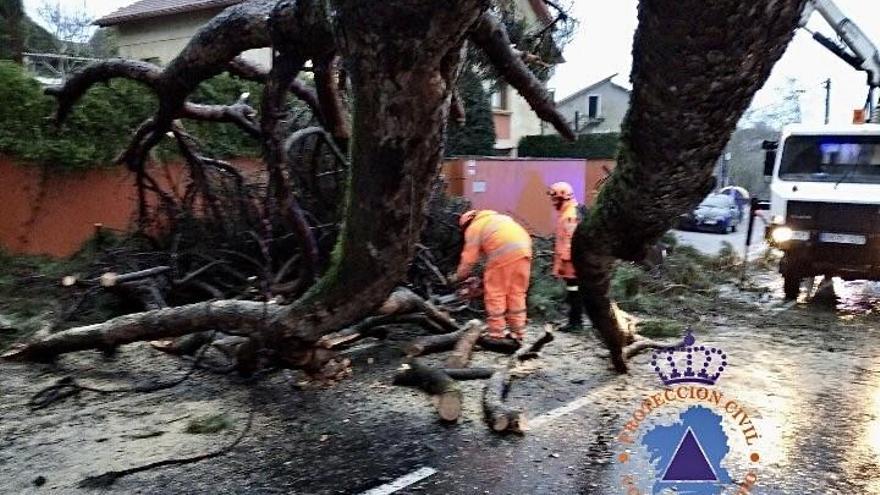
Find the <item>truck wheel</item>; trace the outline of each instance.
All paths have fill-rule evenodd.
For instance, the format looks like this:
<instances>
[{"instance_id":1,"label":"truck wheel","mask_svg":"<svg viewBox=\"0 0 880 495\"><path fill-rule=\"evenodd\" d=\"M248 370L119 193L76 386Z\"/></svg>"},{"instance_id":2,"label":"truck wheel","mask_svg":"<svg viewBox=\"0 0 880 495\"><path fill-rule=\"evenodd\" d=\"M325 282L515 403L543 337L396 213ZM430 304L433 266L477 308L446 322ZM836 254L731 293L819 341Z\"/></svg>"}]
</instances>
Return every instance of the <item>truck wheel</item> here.
<instances>
[{"instance_id":1,"label":"truck wheel","mask_svg":"<svg viewBox=\"0 0 880 495\"><path fill-rule=\"evenodd\" d=\"M801 278L793 275L784 275L784 294L786 300L796 300L800 293Z\"/></svg>"}]
</instances>

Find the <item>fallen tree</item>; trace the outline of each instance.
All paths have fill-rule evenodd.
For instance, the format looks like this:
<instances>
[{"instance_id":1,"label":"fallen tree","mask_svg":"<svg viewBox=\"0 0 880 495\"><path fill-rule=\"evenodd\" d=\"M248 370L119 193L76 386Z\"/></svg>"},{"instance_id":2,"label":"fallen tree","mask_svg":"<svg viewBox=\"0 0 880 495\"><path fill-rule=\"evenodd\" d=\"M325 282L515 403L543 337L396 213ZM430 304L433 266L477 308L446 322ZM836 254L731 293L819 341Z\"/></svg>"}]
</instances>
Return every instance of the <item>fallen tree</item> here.
<instances>
[{"instance_id":1,"label":"fallen tree","mask_svg":"<svg viewBox=\"0 0 880 495\"><path fill-rule=\"evenodd\" d=\"M568 137L572 136L563 117L555 110L553 99L523 61L485 0L457 0L447 5L431 1L401 0L378 4L361 0L339 0L331 2L258 0L229 7L203 27L176 58L163 69L144 62L115 59L94 63L49 92L59 101L55 119L60 124L74 109L76 102L92 85L119 77L138 81L154 91L160 103L154 116L143 123L119 160L136 174L142 222L148 215L147 191L160 196L163 204L174 210L174 200L156 186L145 166L150 152L170 132L190 165L193 185L186 203L200 206L217 224L223 224L224 210L205 173L221 166L200 154L179 123L183 119L232 122L262 141L269 180L264 217L275 211L295 235L303 265L301 281L310 288L290 304L271 304L272 292L265 289L264 302L231 300L202 302L120 317L100 324L61 332L41 341L26 344L5 355L9 358L45 360L66 352L174 337L211 328L245 335L280 366L312 367L315 344L325 335L351 325L376 312L405 278L424 219L422 215L441 158L443 130L447 123L455 80L461 70L463 49L468 42L484 53L497 72L524 96L536 113ZM350 151L345 207L339 218L342 225L332 256L323 268L312 227L293 187L287 157L298 142L286 126L286 94L302 96L315 111L332 147ZM201 82L224 71L266 82L259 112L240 102L225 108L203 108L187 100ZM270 71L245 65L237 56L243 51L271 45L275 53ZM308 60L315 70L315 98L295 82ZM341 87L346 85L357 112L345 116ZM312 285L308 280L321 271L324 275ZM340 80L340 62L348 79Z\"/></svg>"},{"instance_id":2,"label":"fallen tree","mask_svg":"<svg viewBox=\"0 0 880 495\"><path fill-rule=\"evenodd\" d=\"M791 40L805 2L801 0L712 1L686 0L682 1L642 1L639 5L639 25L634 41L631 104L622 126L621 147L614 171L600 193L595 206L577 229L573 240L573 258L588 316L611 352L612 363L619 372L627 371L623 348L634 339L616 316L608 293L615 260L640 261L680 215L694 207L714 187L713 168L735 125Z\"/></svg>"},{"instance_id":3,"label":"fallen tree","mask_svg":"<svg viewBox=\"0 0 880 495\"><path fill-rule=\"evenodd\" d=\"M316 368L328 349L317 344L325 336L372 316L405 279L425 220L423 213L442 154L442 140L466 43L481 51L499 75L519 92L537 114L568 138L573 135L549 95L523 60L531 58L515 49L487 0L395 0L379 3L362 0L255 0L228 8L202 28L165 69L134 61L112 60L95 63L50 92L59 101L55 118L60 124L92 85L121 77L141 82L156 93L160 103L154 116L142 123L120 159L137 178L141 219L148 218L147 192L155 194L171 216L180 214L179 201L157 186L145 167L150 151L170 133L189 164L191 183L182 201L190 212L197 210L225 231L228 212L212 184L211 175L222 175L237 188L242 178L226 164L204 156L182 126L182 120L232 121L263 145L268 182L263 197L246 196L235 207L256 220L253 235L266 266L283 271L273 249L272 219L280 219L296 245L300 268L295 279L282 284L268 267L255 288L250 277L223 263L218 264L260 296L261 302L223 299L154 310L56 334L11 350L7 358L47 360L66 352L168 338L211 329L222 329L249 337L239 360L249 361L259 353L278 366ZM608 346L616 369L626 371L623 348L635 338L622 327L607 292L614 259L639 260L680 213L695 205L711 186L711 168L732 128L792 36L804 0L686 2L641 2L634 48L633 101L624 124L619 165L575 236L573 252L588 315ZM306 175L291 155L305 153L305 136L313 136L334 153L340 168L322 173L345 177L345 198L329 216L341 224L331 255L323 255L316 233L316 213L303 208L303 198L321 197L320 187L292 180ZM227 107L203 108L187 100L201 82L225 71L266 83L259 112L240 101ZM321 130L290 130L286 95L295 94L313 108ZM248 66L237 58L242 51L271 45L274 60L270 71ZM313 92L295 81L311 60L317 86ZM357 111L345 116L344 88ZM212 295L224 292L210 286L201 288Z\"/></svg>"}]
</instances>

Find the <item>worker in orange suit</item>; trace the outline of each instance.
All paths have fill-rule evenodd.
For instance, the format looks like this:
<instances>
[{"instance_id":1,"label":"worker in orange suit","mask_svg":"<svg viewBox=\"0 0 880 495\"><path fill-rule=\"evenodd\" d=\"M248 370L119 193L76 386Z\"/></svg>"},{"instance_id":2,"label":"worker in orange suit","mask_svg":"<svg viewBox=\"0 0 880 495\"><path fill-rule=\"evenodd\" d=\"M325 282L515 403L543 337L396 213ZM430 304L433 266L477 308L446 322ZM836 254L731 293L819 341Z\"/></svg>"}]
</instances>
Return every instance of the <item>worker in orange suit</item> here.
<instances>
[{"instance_id":1,"label":"worker in orange suit","mask_svg":"<svg viewBox=\"0 0 880 495\"><path fill-rule=\"evenodd\" d=\"M571 246L573 235L579 222L578 203L574 196L573 186L566 182L557 182L550 186L548 193L554 208L558 213L555 237L555 243L553 269L553 275L565 282L569 307L568 324L560 330L575 331L581 330L583 325L582 317L583 311L583 303L579 291L578 281L572 261Z\"/></svg>"},{"instance_id":2,"label":"worker in orange suit","mask_svg":"<svg viewBox=\"0 0 880 495\"><path fill-rule=\"evenodd\" d=\"M484 301L487 314L488 338L493 339L502 339L508 336L521 342L524 337L527 320L526 299L530 278L532 251L532 241L527 231L510 217L490 210L471 210L460 216L460 225L464 233L465 243L457 271L449 279L454 284L465 279L482 253L488 258L484 272Z\"/></svg>"}]
</instances>

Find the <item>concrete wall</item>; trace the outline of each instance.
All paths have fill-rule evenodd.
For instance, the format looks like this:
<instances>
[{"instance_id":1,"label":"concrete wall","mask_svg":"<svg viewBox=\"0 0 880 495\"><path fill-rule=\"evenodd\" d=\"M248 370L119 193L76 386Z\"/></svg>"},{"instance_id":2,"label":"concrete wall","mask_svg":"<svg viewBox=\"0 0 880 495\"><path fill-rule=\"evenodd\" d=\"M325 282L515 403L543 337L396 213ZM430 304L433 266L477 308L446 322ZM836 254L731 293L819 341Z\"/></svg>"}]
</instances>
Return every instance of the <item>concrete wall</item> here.
<instances>
[{"instance_id":1,"label":"concrete wall","mask_svg":"<svg viewBox=\"0 0 880 495\"><path fill-rule=\"evenodd\" d=\"M223 9L213 9L126 23L116 26L120 57L147 60L157 59L159 63L166 64L176 56L186 45L197 30L219 13ZM244 56L267 67L270 65L271 55L268 49L245 51Z\"/></svg>"},{"instance_id":2,"label":"concrete wall","mask_svg":"<svg viewBox=\"0 0 880 495\"><path fill-rule=\"evenodd\" d=\"M569 122L574 123L576 111L580 116L579 133L596 133L619 132L624 117L629 107L630 94L625 90L609 82L569 99L557 103L557 107ZM588 109L588 101L590 95L598 95L600 99L600 111L599 116L601 120L591 123L587 123Z\"/></svg>"},{"instance_id":3,"label":"concrete wall","mask_svg":"<svg viewBox=\"0 0 880 495\"><path fill-rule=\"evenodd\" d=\"M545 236L552 235L555 230L556 214L546 194L548 186L557 181L565 181L572 184L577 199L589 205L594 203L607 171L613 170L614 162L577 159L517 159L490 157L464 157L445 161L441 174L449 185L449 194L469 198L474 208L495 210L510 215L516 219L533 234Z\"/></svg>"}]
</instances>

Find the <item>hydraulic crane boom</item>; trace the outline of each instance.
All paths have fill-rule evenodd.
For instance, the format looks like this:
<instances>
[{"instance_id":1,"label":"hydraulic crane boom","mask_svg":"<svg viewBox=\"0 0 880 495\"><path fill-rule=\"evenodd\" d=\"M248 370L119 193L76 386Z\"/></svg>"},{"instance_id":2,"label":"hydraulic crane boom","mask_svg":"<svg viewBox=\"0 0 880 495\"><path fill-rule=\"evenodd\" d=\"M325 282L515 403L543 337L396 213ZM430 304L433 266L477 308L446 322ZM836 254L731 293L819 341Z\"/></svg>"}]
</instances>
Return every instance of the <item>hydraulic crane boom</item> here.
<instances>
[{"instance_id":1,"label":"hydraulic crane boom","mask_svg":"<svg viewBox=\"0 0 880 495\"><path fill-rule=\"evenodd\" d=\"M799 26L806 29L806 24L814 11L819 13L835 31L840 39L839 43L819 33L811 33L814 39L844 60L856 69L867 73L869 90L866 105L871 122L880 122L880 114L875 98L875 92L880 86L880 51L858 26L842 12L833 0L808 0Z\"/></svg>"}]
</instances>

